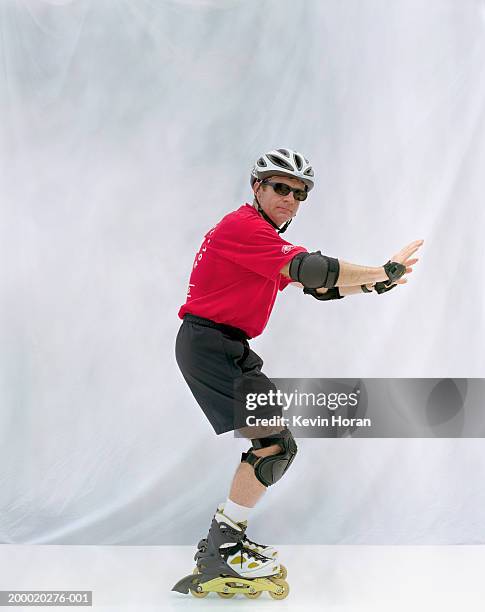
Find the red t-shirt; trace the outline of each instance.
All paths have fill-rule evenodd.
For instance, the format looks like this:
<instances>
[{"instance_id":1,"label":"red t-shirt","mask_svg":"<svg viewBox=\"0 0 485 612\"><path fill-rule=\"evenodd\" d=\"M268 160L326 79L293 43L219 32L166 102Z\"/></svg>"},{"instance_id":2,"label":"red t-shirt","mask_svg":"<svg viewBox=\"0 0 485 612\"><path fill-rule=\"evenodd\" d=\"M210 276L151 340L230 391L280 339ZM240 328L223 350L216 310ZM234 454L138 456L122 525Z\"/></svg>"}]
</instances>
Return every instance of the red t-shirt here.
<instances>
[{"instance_id":1,"label":"red t-shirt","mask_svg":"<svg viewBox=\"0 0 485 612\"><path fill-rule=\"evenodd\" d=\"M275 301L278 289L282 290L292 281L278 272L298 253L307 251L304 247L294 245L282 239L275 229L250 204L246 204L228 214L213 228L205 235L205 239L196 255L190 279L186 303L181 307L178 314L180 318L189 313L241 329L251 338L261 334L267 323Z\"/></svg>"}]
</instances>

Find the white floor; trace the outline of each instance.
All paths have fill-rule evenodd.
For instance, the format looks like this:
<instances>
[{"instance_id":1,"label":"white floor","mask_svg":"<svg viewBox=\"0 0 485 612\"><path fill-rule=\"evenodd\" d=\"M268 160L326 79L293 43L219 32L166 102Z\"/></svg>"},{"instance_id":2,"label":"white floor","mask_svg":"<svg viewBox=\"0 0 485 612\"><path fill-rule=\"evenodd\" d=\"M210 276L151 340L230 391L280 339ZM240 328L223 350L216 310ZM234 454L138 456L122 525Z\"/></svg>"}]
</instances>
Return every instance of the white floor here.
<instances>
[{"instance_id":1,"label":"white floor","mask_svg":"<svg viewBox=\"0 0 485 612\"><path fill-rule=\"evenodd\" d=\"M312 609L347 611L390 611L415 609L433 612L439 610L483 610L485 599L485 546L289 546L280 548L281 559L287 565L290 594L286 600L274 601L265 593L257 600L249 600L241 595L226 601L213 594L202 600L170 591L174 583L193 569L193 547L63 546L24 546L2 545L0 549L0 590L93 590L93 608L96 612L121 610L125 612L204 610L274 610L297 611ZM24 605L13 609L28 610ZM56 609L36 606L35 609Z\"/></svg>"}]
</instances>

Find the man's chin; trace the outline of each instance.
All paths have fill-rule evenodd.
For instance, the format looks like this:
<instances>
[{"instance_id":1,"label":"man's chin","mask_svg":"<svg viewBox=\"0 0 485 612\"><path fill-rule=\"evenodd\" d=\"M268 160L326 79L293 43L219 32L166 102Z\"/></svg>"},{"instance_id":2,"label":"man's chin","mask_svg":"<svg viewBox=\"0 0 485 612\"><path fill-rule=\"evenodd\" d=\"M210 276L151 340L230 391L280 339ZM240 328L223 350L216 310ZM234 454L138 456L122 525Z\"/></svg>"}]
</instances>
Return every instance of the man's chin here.
<instances>
[{"instance_id":1,"label":"man's chin","mask_svg":"<svg viewBox=\"0 0 485 612\"><path fill-rule=\"evenodd\" d=\"M276 223L280 226L287 222L288 221L292 218L291 215L286 215L280 217L278 222Z\"/></svg>"},{"instance_id":2,"label":"man's chin","mask_svg":"<svg viewBox=\"0 0 485 612\"><path fill-rule=\"evenodd\" d=\"M278 227L280 227L293 217L292 216L288 214L279 214L275 215L271 215L270 218Z\"/></svg>"}]
</instances>

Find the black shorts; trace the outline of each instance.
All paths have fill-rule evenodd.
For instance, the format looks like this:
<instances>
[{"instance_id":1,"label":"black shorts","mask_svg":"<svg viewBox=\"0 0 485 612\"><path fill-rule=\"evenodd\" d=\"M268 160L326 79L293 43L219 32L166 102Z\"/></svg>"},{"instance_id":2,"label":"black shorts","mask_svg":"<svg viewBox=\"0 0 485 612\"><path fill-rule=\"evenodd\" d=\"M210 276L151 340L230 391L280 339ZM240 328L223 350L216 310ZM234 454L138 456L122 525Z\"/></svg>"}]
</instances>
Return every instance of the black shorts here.
<instances>
[{"instance_id":1,"label":"black shorts","mask_svg":"<svg viewBox=\"0 0 485 612\"><path fill-rule=\"evenodd\" d=\"M251 414L258 418L268 418L281 415L281 406L268 406L248 412L246 408L246 393L267 393L271 390L276 392L276 387L261 370L263 361L249 346L247 337L242 330L189 314L186 314L178 333L176 341L176 360L183 375L195 398L213 427L217 435L247 426L246 417Z\"/></svg>"}]
</instances>

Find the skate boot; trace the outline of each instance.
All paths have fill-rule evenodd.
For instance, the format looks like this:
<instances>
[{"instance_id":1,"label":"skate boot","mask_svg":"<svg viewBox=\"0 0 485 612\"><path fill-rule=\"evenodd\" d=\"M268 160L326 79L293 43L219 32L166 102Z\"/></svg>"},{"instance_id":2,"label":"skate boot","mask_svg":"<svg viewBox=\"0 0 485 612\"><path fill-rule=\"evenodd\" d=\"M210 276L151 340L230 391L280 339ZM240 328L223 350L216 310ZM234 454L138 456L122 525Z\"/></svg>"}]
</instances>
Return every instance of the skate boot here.
<instances>
[{"instance_id":1,"label":"skate boot","mask_svg":"<svg viewBox=\"0 0 485 612\"><path fill-rule=\"evenodd\" d=\"M289 586L285 580L277 577L280 573L280 566L277 560L267 558L256 551L245 548L243 541L245 537L245 527L233 521L222 513L217 512L213 519L205 545L198 550L195 557L197 566L193 574L183 578L171 589L183 593L189 592L196 597L205 597L210 592L216 592L221 598L232 598L237 593L241 593L252 600L260 596L263 591L267 591L273 599L283 599L289 594Z\"/></svg>"},{"instance_id":2,"label":"skate boot","mask_svg":"<svg viewBox=\"0 0 485 612\"><path fill-rule=\"evenodd\" d=\"M244 534L243 542L243 546L248 549L256 552L270 559L278 560L278 550L272 546L257 543L251 540ZM204 538L198 542L198 552L194 555L194 560L196 560L197 554L203 550L204 550L207 545L207 540ZM287 575L287 571L284 565L280 564L280 572L278 578L286 579ZM217 508L217 513L224 514L224 504L219 504ZM239 523L239 524L245 531L247 527L247 521Z\"/></svg>"}]
</instances>

